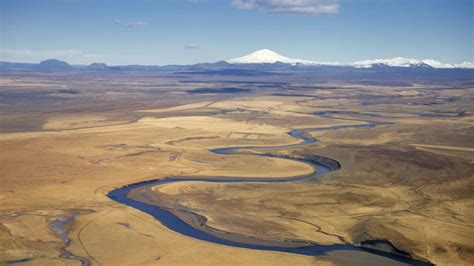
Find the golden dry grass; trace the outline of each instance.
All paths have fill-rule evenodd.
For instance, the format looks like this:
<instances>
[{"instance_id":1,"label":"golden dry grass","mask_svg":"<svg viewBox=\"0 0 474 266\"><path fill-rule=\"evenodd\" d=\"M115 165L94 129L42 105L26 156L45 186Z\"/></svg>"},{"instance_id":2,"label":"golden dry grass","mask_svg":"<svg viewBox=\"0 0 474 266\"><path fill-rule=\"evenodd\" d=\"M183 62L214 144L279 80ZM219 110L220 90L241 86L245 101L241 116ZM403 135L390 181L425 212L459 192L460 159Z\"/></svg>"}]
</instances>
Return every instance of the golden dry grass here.
<instances>
[{"instance_id":1,"label":"golden dry grass","mask_svg":"<svg viewBox=\"0 0 474 266\"><path fill-rule=\"evenodd\" d=\"M148 265L157 263L168 265L328 265L334 263L344 264L344 256L312 257L228 247L195 240L170 231L148 215L110 200L105 196L111 190L130 183L170 176L233 176L278 177L308 174L312 170L308 165L288 160L242 155L216 155L207 150L218 147L283 145L300 142L287 135L289 129L361 123L313 116L312 112L332 110L361 111L397 116L388 120L400 123L394 126L369 129L353 129L312 133L320 140L311 147L274 152L285 153L318 154L337 159L343 166L342 170L325 176L322 183L302 184L213 184L194 182L165 185L155 191L208 217L210 225L233 232L265 237L300 238L327 244L345 241L356 243L364 238L387 238L398 247L441 265L452 263L469 265L473 252L472 229L474 204L472 196L472 165L470 129L474 123L470 111L464 117L444 118L417 117L416 113L438 111L439 107L455 113L470 106L467 102L431 106L423 104L424 98L443 99L451 95L469 98L472 90L449 90L427 91L429 87L421 83L409 88L387 88L372 86L327 84L338 89L309 90L304 93L329 99L259 95L216 99L204 96L184 101L180 99L192 85L179 83L169 77L154 79L147 77L136 81L127 76L116 77L113 82L101 77L65 80L34 76L17 81L13 78L0 78L0 86L11 86L18 90L33 91L54 88L49 95L71 99L67 106L59 108L48 103L38 103L38 119L45 122L33 129L0 134L0 262L31 257L30 265L78 265L77 260L60 257L62 250L66 249L96 265ZM356 97L358 93L389 97L408 97L402 111L416 114L392 114L393 106L384 101L364 108ZM50 222L73 213L78 215L67 227L67 235L71 240L69 245L51 231ZM29 117L34 111L2 110L2 121L11 121ZM147 88L159 85L167 88L159 98L148 99ZM58 94L57 88L77 87L81 92L80 96ZM208 82L202 81L194 86L205 86ZM294 85L318 85L309 82ZM361 118L347 114L347 118Z\"/></svg>"}]
</instances>

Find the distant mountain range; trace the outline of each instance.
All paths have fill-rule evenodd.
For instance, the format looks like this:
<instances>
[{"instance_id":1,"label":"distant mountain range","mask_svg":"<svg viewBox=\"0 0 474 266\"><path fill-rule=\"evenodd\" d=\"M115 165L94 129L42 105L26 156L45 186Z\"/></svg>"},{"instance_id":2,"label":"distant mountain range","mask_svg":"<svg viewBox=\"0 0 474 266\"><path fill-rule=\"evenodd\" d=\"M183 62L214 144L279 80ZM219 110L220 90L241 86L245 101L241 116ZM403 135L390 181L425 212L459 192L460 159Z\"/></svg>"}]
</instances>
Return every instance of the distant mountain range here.
<instances>
[{"instance_id":1,"label":"distant mountain range","mask_svg":"<svg viewBox=\"0 0 474 266\"><path fill-rule=\"evenodd\" d=\"M388 59L381 59L358 61L351 63L327 62L320 62L289 58L267 49L262 49L245 56L228 60L211 63L200 63L192 65L167 65L163 66L143 65L109 66L104 63L93 63L89 65L71 65L66 62L56 59L50 59L42 61L38 64L28 63L0 62L0 69L5 70L23 70L66 71L80 70L83 71L169 71L181 74L235 75L237 73L244 75L259 75L272 74L276 71L324 71L328 72L349 71L356 72L365 71L388 72L392 71L413 72L443 70L458 70L462 72L474 73L474 63L469 62L465 62L461 64L446 64L435 60L429 59L419 60L399 57Z\"/></svg>"},{"instance_id":2,"label":"distant mountain range","mask_svg":"<svg viewBox=\"0 0 474 266\"><path fill-rule=\"evenodd\" d=\"M341 66L361 68L370 68L375 66L404 67L421 67L444 68L474 68L474 63L469 62L465 62L461 64L445 64L432 59L427 59L421 60L399 57L387 59L381 59L357 61L352 63L326 62L320 62L289 58L267 49L262 49L245 56L228 60L226 62L233 64L243 64L282 63L294 65L299 65L297 64L305 65L328 66Z\"/></svg>"}]
</instances>

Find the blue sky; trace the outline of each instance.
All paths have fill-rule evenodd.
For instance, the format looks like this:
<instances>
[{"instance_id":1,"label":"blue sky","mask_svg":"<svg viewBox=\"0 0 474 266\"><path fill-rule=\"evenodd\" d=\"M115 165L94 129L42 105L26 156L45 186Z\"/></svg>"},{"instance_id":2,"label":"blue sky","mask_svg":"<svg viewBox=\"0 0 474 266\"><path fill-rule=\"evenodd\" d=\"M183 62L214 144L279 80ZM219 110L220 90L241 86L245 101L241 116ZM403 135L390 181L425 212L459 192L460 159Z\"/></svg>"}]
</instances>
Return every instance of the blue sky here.
<instances>
[{"instance_id":1,"label":"blue sky","mask_svg":"<svg viewBox=\"0 0 474 266\"><path fill-rule=\"evenodd\" d=\"M473 33L474 23L474 1L468 0L243 0L138 0L132 1L114 0L0 0L0 61L34 62L53 57L77 64L87 64L93 62L105 62L112 65L123 64L186 64L200 62L212 62L241 56L262 48L270 49L289 57L309 60L349 62L366 59L387 58L399 56L420 59L431 58L447 63L459 63L465 61L474 61Z\"/></svg>"}]
</instances>

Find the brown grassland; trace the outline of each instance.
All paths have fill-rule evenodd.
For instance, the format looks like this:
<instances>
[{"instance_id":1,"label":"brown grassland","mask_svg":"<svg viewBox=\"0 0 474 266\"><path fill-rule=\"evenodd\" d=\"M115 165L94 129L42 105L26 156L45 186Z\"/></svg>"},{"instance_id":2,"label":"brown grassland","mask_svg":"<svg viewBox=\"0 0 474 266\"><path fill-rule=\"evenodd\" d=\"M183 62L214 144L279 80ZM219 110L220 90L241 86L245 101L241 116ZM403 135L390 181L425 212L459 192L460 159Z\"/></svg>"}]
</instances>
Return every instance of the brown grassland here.
<instances>
[{"instance_id":1,"label":"brown grassland","mask_svg":"<svg viewBox=\"0 0 474 266\"><path fill-rule=\"evenodd\" d=\"M363 85L346 82L321 83L305 80L275 87L246 82L229 84L223 78L190 77L170 74L4 73L0 80L0 263L12 263L23 259L25 265L148 265L153 264L178 265L321 265L344 264L343 260L328 256L315 257L230 247L201 241L175 233L147 214L109 199L106 195L112 190L131 183L170 176L288 177L309 174L314 169L306 164L291 160L244 155L226 155L211 153L208 149L232 146L271 146L299 143L286 133L292 129L361 124L366 120L395 123L371 128L351 128L309 133L318 140L315 144L281 150L265 149L270 153L296 156L319 155L335 159L343 166L340 170L319 176L312 182L276 183L224 183L184 182L150 187L146 192L171 208L196 212L207 218L207 225L225 231L264 238L301 239L323 244L348 243L359 245L366 240L386 240L411 256L439 265L470 265L474 257L474 87L453 84L449 86L415 82L409 87ZM227 94L192 94L185 91L208 86L239 86L254 89L250 92ZM271 77L271 82L284 82L277 77ZM324 116L315 116L314 112L326 112ZM184 82L190 78L197 78L196 82ZM264 152L257 149L248 152Z\"/></svg>"}]
</instances>

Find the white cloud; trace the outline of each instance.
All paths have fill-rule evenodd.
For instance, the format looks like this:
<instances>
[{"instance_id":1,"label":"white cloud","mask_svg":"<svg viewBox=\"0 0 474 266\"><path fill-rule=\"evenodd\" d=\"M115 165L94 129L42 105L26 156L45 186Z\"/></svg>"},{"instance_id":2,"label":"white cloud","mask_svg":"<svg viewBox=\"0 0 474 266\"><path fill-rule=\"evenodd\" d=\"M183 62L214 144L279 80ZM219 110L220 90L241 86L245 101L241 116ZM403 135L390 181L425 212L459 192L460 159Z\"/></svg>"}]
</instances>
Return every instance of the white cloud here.
<instances>
[{"instance_id":1,"label":"white cloud","mask_svg":"<svg viewBox=\"0 0 474 266\"><path fill-rule=\"evenodd\" d=\"M143 27L148 26L148 23L143 21L125 22L120 21L120 20L117 19L113 22L116 24L124 27L133 28L139 28Z\"/></svg>"},{"instance_id":2,"label":"white cloud","mask_svg":"<svg viewBox=\"0 0 474 266\"><path fill-rule=\"evenodd\" d=\"M184 49L199 49L200 47L200 45L199 44L189 43L187 44L185 44Z\"/></svg>"},{"instance_id":3,"label":"white cloud","mask_svg":"<svg viewBox=\"0 0 474 266\"><path fill-rule=\"evenodd\" d=\"M329 14L334 14L338 13L340 5L336 0L232 0L232 5L236 8L244 10L259 10L264 12L273 13L282 13L298 15L306 15Z\"/></svg>"},{"instance_id":4,"label":"white cloud","mask_svg":"<svg viewBox=\"0 0 474 266\"><path fill-rule=\"evenodd\" d=\"M77 64L89 63L96 60L100 60L104 56L98 54L86 53L80 50L69 49L51 50L44 50L22 49L0 49L0 60L4 61L21 62L38 62L43 60L52 58L59 59L66 61L70 63Z\"/></svg>"}]
</instances>

